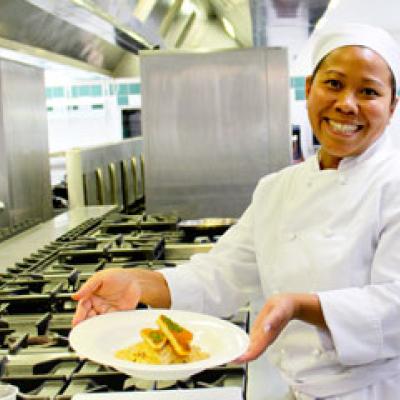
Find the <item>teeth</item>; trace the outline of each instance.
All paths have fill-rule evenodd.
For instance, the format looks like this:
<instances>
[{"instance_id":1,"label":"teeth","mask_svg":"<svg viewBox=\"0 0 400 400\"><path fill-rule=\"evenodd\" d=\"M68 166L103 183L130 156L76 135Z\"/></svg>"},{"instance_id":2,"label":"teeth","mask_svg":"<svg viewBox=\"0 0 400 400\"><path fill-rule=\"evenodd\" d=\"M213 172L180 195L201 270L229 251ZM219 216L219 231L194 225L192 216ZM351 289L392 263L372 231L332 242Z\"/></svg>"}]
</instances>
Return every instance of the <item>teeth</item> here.
<instances>
[{"instance_id":1,"label":"teeth","mask_svg":"<svg viewBox=\"0 0 400 400\"><path fill-rule=\"evenodd\" d=\"M337 131L339 131L345 133L350 133L354 132L358 129L358 125L350 124L344 124L340 123L330 120L328 120L329 125L334 129Z\"/></svg>"}]
</instances>

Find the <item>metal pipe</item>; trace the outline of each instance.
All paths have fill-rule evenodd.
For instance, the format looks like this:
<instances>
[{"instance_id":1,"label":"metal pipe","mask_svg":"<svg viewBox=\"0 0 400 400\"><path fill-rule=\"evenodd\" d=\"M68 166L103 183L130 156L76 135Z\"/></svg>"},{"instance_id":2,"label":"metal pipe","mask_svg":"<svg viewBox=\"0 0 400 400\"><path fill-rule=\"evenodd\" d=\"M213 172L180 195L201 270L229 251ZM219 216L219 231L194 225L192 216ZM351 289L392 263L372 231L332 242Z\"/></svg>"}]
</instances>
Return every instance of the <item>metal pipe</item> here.
<instances>
[{"instance_id":1,"label":"metal pipe","mask_svg":"<svg viewBox=\"0 0 400 400\"><path fill-rule=\"evenodd\" d=\"M180 48L181 47L189 32L193 24L196 17L196 13L194 12L193 11L186 21L184 26L176 42L175 46L176 48Z\"/></svg>"},{"instance_id":2,"label":"metal pipe","mask_svg":"<svg viewBox=\"0 0 400 400\"><path fill-rule=\"evenodd\" d=\"M171 26L174 19L179 12L183 2L183 0L176 0L173 4L169 9L162 21L159 30L162 37L165 37L167 33Z\"/></svg>"}]
</instances>

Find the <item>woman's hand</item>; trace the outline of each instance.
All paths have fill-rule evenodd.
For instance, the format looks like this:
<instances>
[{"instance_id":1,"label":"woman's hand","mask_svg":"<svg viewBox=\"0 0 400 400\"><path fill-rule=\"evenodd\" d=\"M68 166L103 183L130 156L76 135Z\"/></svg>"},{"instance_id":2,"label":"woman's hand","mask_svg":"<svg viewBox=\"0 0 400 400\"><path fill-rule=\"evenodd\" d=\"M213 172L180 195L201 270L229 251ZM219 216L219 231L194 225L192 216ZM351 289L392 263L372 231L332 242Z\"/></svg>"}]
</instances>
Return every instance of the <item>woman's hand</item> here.
<instances>
[{"instance_id":1,"label":"woman's hand","mask_svg":"<svg viewBox=\"0 0 400 400\"><path fill-rule=\"evenodd\" d=\"M314 294L279 294L271 297L265 304L256 319L250 333L250 343L246 352L235 361L239 363L251 361L259 357L275 340L292 319L298 319L323 328L327 328L322 312L318 296Z\"/></svg>"},{"instance_id":2,"label":"woman's hand","mask_svg":"<svg viewBox=\"0 0 400 400\"><path fill-rule=\"evenodd\" d=\"M153 271L134 269L129 270L119 268L117 269L110 269L101 271L95 274L75 293L71 296L74 300L78 300L78 304L76 310L72 323L74 326L80 322L95 315L116 311L135 309L139 302L150 305L154 307L162 307L169 308L171 300L169 290L166 282L161 274Z\"/></svg>"}]
</instances>

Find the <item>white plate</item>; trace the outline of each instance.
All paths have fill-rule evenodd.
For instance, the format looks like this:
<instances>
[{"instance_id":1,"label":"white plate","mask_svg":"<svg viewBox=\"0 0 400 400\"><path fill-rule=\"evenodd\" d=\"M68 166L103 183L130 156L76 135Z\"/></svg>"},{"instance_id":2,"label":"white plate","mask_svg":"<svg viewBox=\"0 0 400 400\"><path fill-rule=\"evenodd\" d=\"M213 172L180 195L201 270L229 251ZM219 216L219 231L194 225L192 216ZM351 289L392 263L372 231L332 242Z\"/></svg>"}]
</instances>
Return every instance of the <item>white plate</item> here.
<instances>
[{"instance_id":1,"label":"white plate","mask_svg":"<svg viewBox=\"0 0 400 400\"><path fill-rule=\"evenodd\" d=\"M235 359L246 351L249 341L248 335L241 329L232 323L208 315L176 310L155 310L137 310L109 313L91 318L77 325L71 332L69 336L70 345L76 352L80 356L101 364L110 366L128 375L143 379L156 380L173 380L186 378L208 368L224 364ZM165 314L192 332L194 337L192 343L198 345L204 351L210 354L209 358L191 363L170 365L150 365L122 360L115 357L115 351L127 347L142 340L140 336L140 330L146 327L156 328L156 319L161 314Z\"/></svg>"},{"instance_id":2,"label":"white plate","mask_svg":"<svg viewBox=\"0 0 400 400\"><path fill-rule=\"evenodd\" d=\"M219 387L217 388L185 389L173 390L163 390L140 392L117 392L95 393L85 393L74 395L72 400L178 400L229 400L243 400L242 389L239 387Z\"/></svg>"}]
</instances>

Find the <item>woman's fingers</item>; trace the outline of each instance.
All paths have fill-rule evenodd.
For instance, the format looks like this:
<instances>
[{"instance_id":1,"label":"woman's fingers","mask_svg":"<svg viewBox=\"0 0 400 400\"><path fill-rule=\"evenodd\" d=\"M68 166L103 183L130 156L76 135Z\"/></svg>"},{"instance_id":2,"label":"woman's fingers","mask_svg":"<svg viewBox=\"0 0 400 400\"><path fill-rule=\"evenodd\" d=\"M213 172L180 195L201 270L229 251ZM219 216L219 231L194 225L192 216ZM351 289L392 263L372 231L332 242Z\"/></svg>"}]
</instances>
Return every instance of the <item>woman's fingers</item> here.
<instances>
[{"instance_id":1,"label":"woman's fingers","mask_svg":"<svg viewBox=\"0 0 400 400\"><path fill-rule=\"evenodd\" d=\"M250 343L246 352L235 361L239 363L251 361L257 358L266 350L268 346L272 344L293 317L293 310L292 297L283 295L278 297L272 298L267 302L256 319L250 334Z\"/></svg>"},{"instance_id":2,"label":"woman's fingers","mask_svg":"<svg viewBox=\"0 0 400 400\"><path fill-rule=\"evenodd\" d=\"M243 355L236 360L238 362L246 362L251 361L259 357L276 338L286 325L282 320L281 311L274 309L264 318L258 319L251 330L249 347Z\"/></svg>"},{"instance_id":3,"label":"woman's fingers","mask_svg":"<svg viewBox=\"0 0 400 400\"><path fill-rule=\"evenodd\" d=\"M80 300L88 297L93 294L101 287L102 283L102 279L95 275L94 275L85 282L82 286L77 292L72 294L72 299L76 300Z\"/></svg>"},{"instance_id":4,"label":"woman's fingers","mask_svg":"<svg viewBox=\"0 0 400 400\"><path fill-rule=\"evenodd\" d=\"M79 301L77 305L76 311L72 321L72 325L75 326L82 321L88 317L88 314L91 308L91 304L90 300L79 300Z\"/></svg>"},{"instance_id":5,"label":"woman's fingers","mask_svg":"<svg viewBox=\"0 0 400 400\"><path fill-rule=\"evenodd\" d=\"M250 337L250 341L249 346L245 353L234 361L238 363L248 362L253 360L259 357L265 350L268 346L270 340L269 336L270 336L269 332L265 332L259 329L254 329Z\"/></svg>"}]
</instances>

